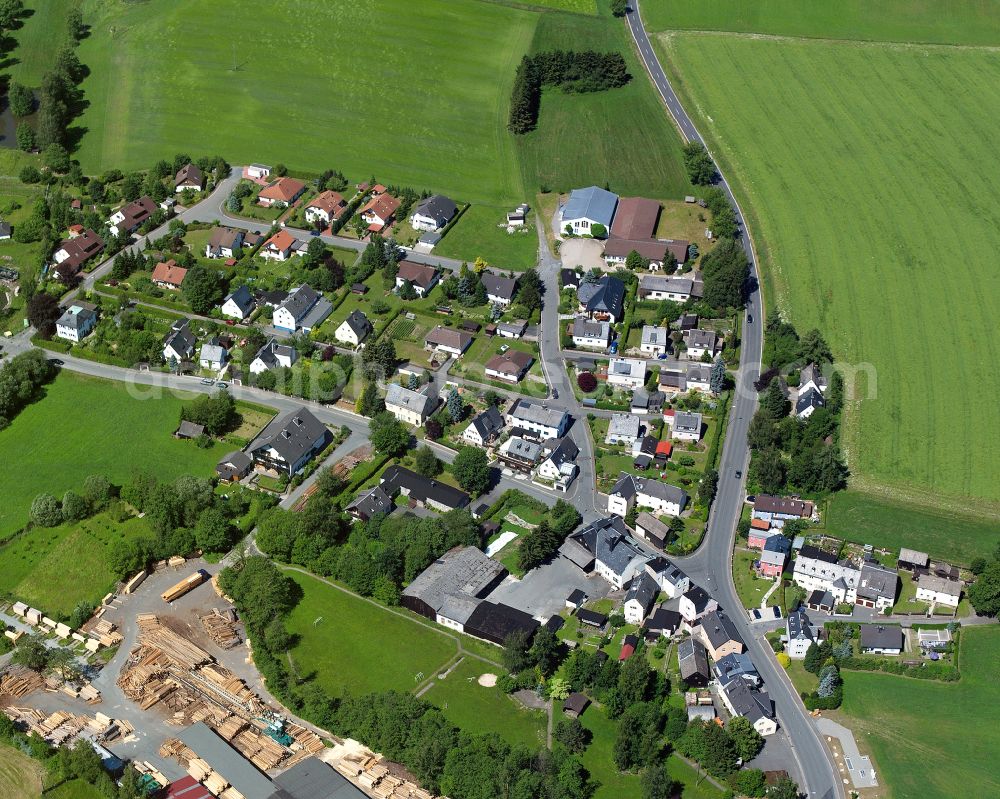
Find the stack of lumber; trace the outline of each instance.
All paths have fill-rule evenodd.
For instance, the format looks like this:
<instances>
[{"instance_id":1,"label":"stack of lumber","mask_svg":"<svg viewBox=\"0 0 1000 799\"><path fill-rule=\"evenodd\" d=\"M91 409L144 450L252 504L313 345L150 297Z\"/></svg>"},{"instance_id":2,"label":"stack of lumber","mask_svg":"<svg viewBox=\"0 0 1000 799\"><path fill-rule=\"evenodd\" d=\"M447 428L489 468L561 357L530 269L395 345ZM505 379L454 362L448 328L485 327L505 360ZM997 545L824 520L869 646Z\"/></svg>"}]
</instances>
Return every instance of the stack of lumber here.
<instances>
[{"instance_id":1,"label":"stack of lumber","mask_svg":"<svg viewBox=\"0 0 1000 799\"><path fill-rule=\"evenodd\" d=\"M208 790L215 795L221 794L229 785L228 781L216 772L212 772L204 781L203 783Z\"/></svg>"},{"instance_id":2,"label":"stack of lumber","mask_svg":"<svg viewBox=\"0 0 1000 799\"><path fill-rule=\"evenodd\" d=\"M242 637L240 633L240 623L235 608L213 608L212 613L200 617L200 621L208 634L214 642L224 649L232 649L242 643Z\"/></svg>"},{"instance_id":3,"label":"stack of lumber","mask_svg":"<svg viewBox=\"0 0 1000 799\"><path fill-rule=\"evenodd\" d=\"M251 728L247 728L232 738L230 744L262 771L273 769L287 757L287 750L267 735Z\"/></svg>"},{"instance_id":4,"label":"stack of lumber","mask_svg":"<svg viewBox=\"0 0 1000 799\"><path fill-rule=\"evenodd\" d=\"M43 678L36 672L19 667L15 667L6 671L0 678L0 696L7 696L17 699L41 688L44 684Z\"/></svg>"},{"instance_id":5,"label":"stack of lumber","mask_svg":"<svg viewBox=\"0 0 1000 799\"><path fill-rule=\"evenodd\" d=\"M207 663L214 662L214 658L202 649L161 624L156 614L138 614L137 621L139 629L138 640L140 644L158 649L166 655L176 665L187 670L191 670L200 665Z\"/></svg>"},{"instance_id":6,"label":"stack of lumber","mask_svg":"<svg viewBox=\"0 0 1000 799\"><path fill-rule=\"evenodd\" d=\"M325 747L323 740L317 735L310 730L303 727L292 722L287 722L285 728L286 732L291 735L297 744L310 754L315 754L321 752Z\"/></svg>"},{"instance_id":7,"label":"stack of lumber","mask_svg":"<svg viewBox=\"0 0 1000 799\"><path fill-rule=\"evenodd\" d=\"M102 697L100 691L87 682L80 690L78 696L89 704L96 704L102 702Z\"/></svg>"}]
</instances>

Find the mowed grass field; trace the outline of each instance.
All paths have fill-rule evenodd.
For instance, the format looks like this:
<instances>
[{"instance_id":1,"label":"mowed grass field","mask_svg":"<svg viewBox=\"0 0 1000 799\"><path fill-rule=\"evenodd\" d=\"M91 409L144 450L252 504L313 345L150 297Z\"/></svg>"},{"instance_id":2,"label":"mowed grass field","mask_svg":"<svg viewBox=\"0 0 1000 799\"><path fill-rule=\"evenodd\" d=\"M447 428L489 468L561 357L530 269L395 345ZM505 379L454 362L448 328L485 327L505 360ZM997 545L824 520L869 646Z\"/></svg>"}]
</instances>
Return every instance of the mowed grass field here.
<instances>
[{"instance_id":1,"label":"mowed grass field","mask_svg":"<svg viewBox=\"0 0 1000 799\"><path fill-rule=\"evenodd\" d=\"M435 248L433 252L437 255L463 259L471 263L480 256L497 269L521 271L536 265L538 258L538 234L533 224L512 234L506 232L506 213L514 208L495 206L471 205Z\"/></svg>"},{"instance_id":2,"label":"mowed grass field","mask_svg":"<svg viewBox=\"0 0 1000 799\"><path fill-rule=\"evenodd\" d=\"M996 755L1000 747L1000 732L990 716L1000 704L1000 683L996 678L1000 647L1000 627L963 627L960 658L961 681L952 684L859 672L844 672L844 703L840 713L853 729L864 750L871 749L880 784L890 786L892 799L953 799L957 797L994 797L1000 795L1000 767Z\"/></svg>"},{"instance_id":3,"label":"mowed grass field","mask_svg":"<svg viewBox=\"0 0 1000 799\"><path fill-rule=\"evenodd\" d=\"M532 193L543 188L561 193L580 186L608 184L612 190L621 194L680 198L692 192L683 167L680 140L635 52L623 22L610 16L590 17L572 14L547 13L540 18L531 48L532 53L555 49L617 51L625 56L633 79L625 87L593 94L566 94L554 87L543 91L537 129L516 139L526 189ZM601 2L606 12L607 0Z\"/></svg>"},{"instance_id":4,"label":"mowed grass field","mask_svg":"<svg viewBox=\"0 0 1000 799\"><path fill-rule=\"evenodd\" d=\"M193 442L173 439L182 406L189 398L166 393L160 397L143 400L132 397L126 384L64 372L45 388L46 395L19 414L6 429L0 432L0 479L4 500L0 505L0 541L27 523L31 501L43 491L61 498L66 489L80 490L87 475L100 473L119 485L137 471L146 470L167 481L186 473L207 478L224 451L219 447L200 449Z\"/></svg>"},{"instance_id":5,"label":"mowed grass field","mask_svg":"<svg viewBox=\"0 0 1000 799\"><path fill-rule=\"evenodd\" d=\"M79 156L86 171L144 167L176 151L220 152L233 163L283 162L302 170L337 168L360 180L376 173L382 180L452 193L466 200L521 200L522 190L513 142L504 129L515 67L531 42L539 13L475 0L375 0L363 3L330 3L325 0L212 0L158 0L133 4L89 3L93 35L80 45L80 58L93 72L82 86L91 105L78 122L86 130ZM225 35L237 19L254 20L247 31Z\"/></svg>"},{"instance_id":6,"label":"mowed grass field","mask_svg":"<svg viewBox=\"0 0 1000 799\"><path fill-rule=\"evenodd\" d=\"M749 32L800 37L951 44L992 45L1000 43L1000 17L995 3L987 0L818 0L642 0L641 11L648 30L655 31L674 29Z\"/></svg>"},{"instance_id":7,"label":"mowed grass field","mask_svg":"<svg viewBox=\"0 0 1000 799\"><path fill-rule=\"evenodd\" d=\"M999 355L1000 284L994 258L1000 247L1000 185L992 143L1000 105L1000 53L985 50L764 39L732 35L680 33L660 36L659 45L689 107L698 113L704 131L743 195L763 260L766 290L802 331L817 325L847 368L873 372L878 379L856 381L860 398L847 403L843 441L857 489L920 497L925 505L947 500L978 515L996 513L1000 503L1000 449L987 443L1000 440L999 376L994 366Z\"/></svg>"},{"instance_id":8,"label":"mowed grass field","mask_svg":"<svg viewBox=\"0 0 1000 799\"><path fill-rule=\"evenodd\" d=\"M45 73L53 63L58 50L58 45L67 34L66 17L69 8L80 4L80 0L28 0L24 4L29 13L23 20L21 26L10 33L11 38L17 43L8 72L12 80L31 87L39 87Z\"/></svg>"},{"instance_id":9,"label":"mowed grass field","mask_svg":"<svg viewBox=\"0 0 1000 799\"><path fill-rule=\"evenodd\" d=\"M0 744L0 799L35 799L41 795L42 781L42 769L39 763L16 749L5 744Z\"/></svg>"}]
</instances>

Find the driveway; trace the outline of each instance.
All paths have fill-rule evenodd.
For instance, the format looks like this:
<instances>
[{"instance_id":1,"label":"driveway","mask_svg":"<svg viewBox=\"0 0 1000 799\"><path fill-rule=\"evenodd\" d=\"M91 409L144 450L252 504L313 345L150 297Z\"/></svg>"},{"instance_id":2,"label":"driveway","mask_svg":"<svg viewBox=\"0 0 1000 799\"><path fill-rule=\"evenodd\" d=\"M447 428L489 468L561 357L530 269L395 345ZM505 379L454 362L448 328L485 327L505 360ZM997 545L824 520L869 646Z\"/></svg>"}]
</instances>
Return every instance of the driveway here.
<instances>
[{"instance_id":1,"label":"driveway","mask_svg":"<svg viewBox=\"0 0 1000 799\"><path fill-rule=\"evenodd\" d=\"M600 269L605 269L606 265L603 258L604 245L599 240L581 238L565 239L560 246L560 257L564 268L575 268L580 267L587 271L595 268Z\"/></svg>"},{"instance_id":2,"label":"driveway","mask_svg":"<svg viewBox=\"0 0 1000 799\"><path fill-rule=\"evenodd\" d=\"M533 570L520 580L510 577L490 594L489 600L510 605L540 619L546 619L564 609L566 598L576 589L582 590L591 600L604 597L610 590L609 584L597 577L588 577L568 559L557 555L552 561Z\"/></svg>"}]
</instances>

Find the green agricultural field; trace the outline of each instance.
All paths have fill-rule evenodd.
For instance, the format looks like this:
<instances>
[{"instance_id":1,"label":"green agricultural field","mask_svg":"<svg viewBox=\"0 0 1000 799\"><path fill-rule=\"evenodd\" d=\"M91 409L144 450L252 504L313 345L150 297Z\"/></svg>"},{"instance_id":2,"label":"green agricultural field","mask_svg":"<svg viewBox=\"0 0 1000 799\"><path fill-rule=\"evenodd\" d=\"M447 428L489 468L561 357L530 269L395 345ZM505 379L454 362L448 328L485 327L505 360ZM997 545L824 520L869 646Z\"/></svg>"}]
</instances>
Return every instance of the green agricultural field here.
<instances>
[{"instance_id":1,"label":"green agricultural field","mask_svg":"<svg viewBox=\"0 0 1000 799\"><path fill-rule=\"evenodd\" d=\"M598 0L529 0L530 4L536 6L541 6L547 8L574 12L584 14L593 14L597 13Z\"/></svg>"},{"instance_id":2,"label":"green agricultural field","mask_svg":"<svg viewBox=\"0 0 1000 799\"><path fill-rule=\"evenodd\" d=\"M513 207L471 205L434 249L434 255L463 259L471 263L481 257L497 270L522 270L536 266L538 254L538 235L533 224L510 234L506 232L506 214Z\"/></svg>"},{"instance_id":3,"label":"green agricultural field","mask_svg":"<svg viewBox=\"0 0 1000 799\"><path fill-rule=\"evenodd\" d=\"M4 501L0 506L0 540L25 525L33 497L44 491L59 497L68 489L79 489L89 474L102 474L119 484L137 470L147 470L168 481L184 473L207 477L223 452L220 448L200 449L193 442L173 439L182 404L192 396L167 394L144 400L133 397L130 390L143 397L150 389L64 372L46 388L46 396L23 410L0 435L0 482L4 487Z\"/></svg>"},{"instance_id":4,"label":"green agricultural field","mask_svg":"<svg viewBox=\"0 0 1000 799\"><path fill-rule=\"evenodd\" d=\"M15 538L0 548L0 592L11 595L51 614L69 615L80 601L98 602L115 584L115 576L107 566L107 555L113 543L121 539L152 534L145 519L133 518L122 524L115 522L105 513L77 523L61 525L55 528L35 528Z\"/></svg>"},{"instance_id":5,"label":"green agricultural field","mask_svg":"<svg viewBox=\"0 0 1000 799\"><path fill-rule=\"evenodd\" d=\"M315 674L317 684L333 695L342 695L346 689L356 695L374 691L411 690L420 682L414 678L419 672L428 678L457 653L457 644L453 637L399 610L400 615L327 584L312 576L290 571L289 575L302 589L303 597L288 617L287 628L299 640L290 651L298 675Z\"/></svg>"},{"instance_id":6,"label":"green agricultural field","mask_svg":"<svg viewBox=\"0 0 1000 799\"><path fill-rule=\"evenodd\" d=\"M497 673L501 670L476 659L467 658L444 679L435 679L432 688L421 697L441 708L446 718L461 729L499 736L512 745L524 745L534 750L545 746L546 720L543 711L525 709L514 699L503 694L498 688L481 686L477 679L484 673Z\"/></svg>"},{"instance_id":7,"label":"green agricultural field","mask_svg":"<svg viewBox=\"0 0 1000 799\"><path fill-rule=\"evenodd\" d=\"M844 702L841 712L865 748L870 748L882 784L891 786L893 799L951 799L957 795L979 797L1000 796L1000 767L995 756L1000 746L1000 730L989 722L990 711L1000 704L1000 685L996 678L996 665L1000 656L1000 629L993 627L963 627L960 660L962 677L958 683L941 683L873 673L844 672Z\"/></svg>"},{"instance_id":8,"label":"green agricultural field","mask_svg":"<svg viewBox=\"0 0 1000 799\"><path fill-rule=\"evenodd\" d=\"M546 188L560 193L579 186L608 184L614 192L655 197L681 197L692 192L681 161L680 140L634 51L633 45L621 20L556 13L541 16L531 48L534 53L554 49L576 49L617 50L625 55L633 79L626 87L592 94L565 94L557 89L546 89L541 100L538 129L517 138L525 187L529 192Z\"/></svg>"},{"instance_id":9,"label":"green agricultural field","mask_svg":"<svg viewBox=\"0 0 1000 799\"><path fill-rule=\"evenodd\" d=\"M991 142L1000 107L1000 53L988 50L779 40L727 35L681 33L661 36L658 44L686 99L685 106L701 111L701 126L744 198L761 253L768 296L803 330L816 326L823 331L839 360L862 375L856 384L859 400L848 402L842 439L856 488L989 514L1000 509L1000 451L984 442L1000 440L999 377L993 365L1000 351L996 322L1000 315L1000 289L993 256L1000 248L1000 183L996 182ZM955 387L975 385L977 390L956 394Z\"/></svg>"},{"instance_id":10,"label":"green agricultural field","mask_svg":"<svg viewBox=\"0 0 1000 799\"><path fill-rule=\"evenodd\" d=\"M39 763L16 749L6 744L0 744L0 799L34 799L41 795L42 781L42 769Z\"/></svg>"},{"instance_id":11,"label":"green agricultural field","mask_svg":"<svg viewBox=\"0 0 1000 799\"><path fill-rule=\"evenodd\" d=\"M975 556L988 556L1000 541L1000 527L994 522L929 508L889 502L855 491L845 491L833 496L826 515L826 533L849 540L894 549L905 547L927 552L932 556L967 565Z\"/></svg>"},{"instance_id":12,"label":"green agricultural field","mask_svg":"<svg viewBox=\"0 0 1000 799\"><path fill-rule=\"evenodd\" d=\"M336 167L358 180L375 173L384 179L477 200L510 202L523 196L514 146L505 129L510 90L516 65L530 44L539 13L508 6L467 0L378 0L364 4L330 3L323 0L283 0L249 5L243 0L131 3L88 3L93 34L80 45L80 58L92 70L83 87L90 105L78 123L87 130L79 155L86 170L144 167L176 151L220 152L233 163L283 162L308 171ZM250 14L255 35L236 39L218 34Z\"/></svg>"},{"instance_id":13,"label":"green agricultural field","mask_svg":"<svg viewBox=\"0 0 1000 799\"><path fill-rule=\"evenodd\" d=\"M650 30L660 31L671 29L748 32L816 38L980 45L1000 44L1000 17L994 4L980 0L948 0L944 3L920 0L750 0L641 0L642 15Z\"/></svg>"}]
</instances>

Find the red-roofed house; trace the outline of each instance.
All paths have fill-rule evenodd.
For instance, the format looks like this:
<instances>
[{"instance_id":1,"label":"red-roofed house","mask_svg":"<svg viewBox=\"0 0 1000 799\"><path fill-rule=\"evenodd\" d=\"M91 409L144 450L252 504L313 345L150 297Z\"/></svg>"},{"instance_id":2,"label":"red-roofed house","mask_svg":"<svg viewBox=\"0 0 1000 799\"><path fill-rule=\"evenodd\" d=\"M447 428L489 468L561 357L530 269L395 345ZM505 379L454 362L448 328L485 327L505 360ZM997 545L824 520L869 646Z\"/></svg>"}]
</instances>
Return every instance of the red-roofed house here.
<instances>
[{"instance_id":1,"label":"red-roofed house","mask_svg":"<svg viewBox=\"0 0 1000 799\"><path fill-rule=\"evenodd\" d=\"M401 205L401 201L391 195L384 193L372 198L359 212L362 219L368 226L369 231L373 233L380 233L392 224L396 212Z\"/></svg>"},{"instance_id":2,"label":"red-roofed house","mask_svg":"<svg viewBox=\"0 0 1000 799\"><path fill-rule=\"evenodd\" d=\"M167 261L158 263L155 267L152 273L152 281L160 287L172 290L179 290L187 274L187 269L179 266L173 258Z\"/></svg>"},{"instance_id":3,"label":"red-roofed house","mask_svg":"<svg viewBox=\"0 0 1000 799\"><path fill-rule=\"evenodd\" d=\"M297 240L286 230L279 230L266 241L258 252L261 258L283 261L291 257L295 253Z\"/></svg>"},{"instance_id":4,"label":"red-roofed house","mask_svg":"<svg viewBox=\"0 0 1000 799\"><path fill-rule=\"evenodd\" d=\"M348 207L341 194L328 190L319 194L305 206L305 218L311 223L322 222L327 225L342 216Z\"/></svg>"},{"instance_id":5,"label":"red-roofed house","mask_svg":"<svg viewBox=\"0 0 1000 799\"><path fill-rule=\"evenodd\" d=\"M658 441L655 452L655 459L664 461L669 460L672 452L672 442L668 441Z\"/></svg>"},{"instance_id":6,"label":"red-roofed house","mask_svg":"<svg viewBox=\"0 0 1000 799\"><path fill-rule=\"evenodd\" d=\"M83 225L79 224L73 224L68 227L69 237L71 240L83 234L85 229Z\"/></svg>"},{"instance_id":7,"label":"red-roofed house","mask_svg":"<svg viewBox=\"0 0 1000 799\"><path fill-rule=\"evenodd\" d=\"M271 183L259 192L258 204L265 207L284 207L289 205L301 196L307 185L301 181L288 177L281 177Z\"/></svg>"}]
</instances>

